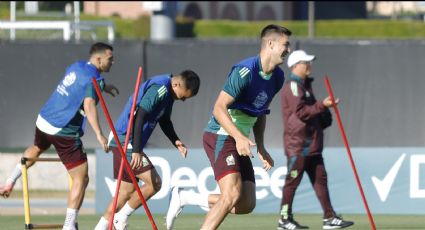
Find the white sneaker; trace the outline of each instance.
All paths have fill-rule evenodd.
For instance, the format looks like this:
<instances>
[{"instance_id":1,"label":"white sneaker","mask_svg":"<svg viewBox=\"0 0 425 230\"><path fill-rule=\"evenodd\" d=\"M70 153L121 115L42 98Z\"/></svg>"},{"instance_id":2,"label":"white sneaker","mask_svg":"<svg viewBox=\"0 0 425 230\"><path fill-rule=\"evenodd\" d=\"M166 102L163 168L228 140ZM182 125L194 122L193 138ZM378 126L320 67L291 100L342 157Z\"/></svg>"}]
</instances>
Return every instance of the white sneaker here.
<instances>
[{"instance_id":1,"label":"white sneaker","mask_svg":"<svg viewBox=\"0 0 425 230\"><path fill-rule=\"evenodd\" d=\"M182 210L182 207L180 197L180 191L183 189L176 187L172 187L169 194L169 205L166 217L166 228L167 230L171 230L173 227L174 222L176 217L179 215Z\"/></svg>"},{"instance_id":2,"label":"white sneaker","mask_svg":"<svg viewBox=\"0 0 425 230\"><path fill-rule=\"evenodd\" d=\"M341 216L334 215L336 216L333 217L328 219L324 219L323 222L323 229L339 229L348 227L354 224L354 222L350 221L343 220Z\"/></svg>"},{"instance_id":3,"label":"white sneaker","mask_svg":"<svg viewBox=\"0 0 425 230\"><path fill-rule=\"evenodd\" d=\"M115 219L114 217L113 225L114 229L117 230L128 230L128 226L127 222L124 221L120 219Z\"/></svg>"},{"instance_id":4,"label":"white sneaker","mask_svg":"<svg viewBox=\"0 0 425 230\"><path fill-rule=\"evenodd\" d=\"M78 230L77 226L63 226L62 230Z\"/></svg>"}]
</instances>

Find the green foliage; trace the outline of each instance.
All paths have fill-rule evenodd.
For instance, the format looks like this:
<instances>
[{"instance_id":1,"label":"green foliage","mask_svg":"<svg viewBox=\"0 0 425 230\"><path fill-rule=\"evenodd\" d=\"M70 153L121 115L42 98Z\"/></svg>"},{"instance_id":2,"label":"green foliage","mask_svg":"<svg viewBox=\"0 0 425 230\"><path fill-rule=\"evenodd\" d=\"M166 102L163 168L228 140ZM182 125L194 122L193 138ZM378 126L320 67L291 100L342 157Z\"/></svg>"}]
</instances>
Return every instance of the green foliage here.
<instances>
[{"instance_id":1,"label":"green foliage","mask_svg":"<svg viewBox=\"0 0 425 230\"><path fill-rule=\"evenodd\" d=\"M116 31L116 37L119 39L145 39L149 37L150 35L150 18L148 17L139 17L138 19L134 20L114 18L114 20Z\"/></svg>"},{"instance_id":2,"label":"green foliage","mask_svg":"<svg viewBox=\"0 0 425 230\"><path fill-rule=\"evenodd\" d=\"M319 21L317 24L317 37L331 38L366 39L416 39L425 37L425 23L418 21L384 20L351 20L349 21L335 20L329 21Z\"/></svg>"},{"instance_id":3,"label":"green foliage","mask_svg":"<svg viewBox=\"0 0 425 230\"><path fill-rule=\"evenodd\" d=\"M425 37L425 23L418 21L386 20L316 20L315 35L316 38L345 39L419 39ZM195 35L199 38L243 37L244 38L254 38L258 37L261 30L265 25L272 23L278 24L287 27L293 32L293 36L297 38L308 37L308 21L271 21L251 22L223 20L199 20L195 22Z\"/></svg>"},{"instance_id":4,"label":"green foliage","mask_svg":"<svg viewBox=\"0 0 425 230\"><path fill-rule=\"evenodd\" d=\"M10 5L9 7L9 2L0 2L0 20L9 20L10 18L9 9Z\"/></svg>"},{"instance_id":5,"label":"green foliage","mask_svg":"<svg viewBox=\"0 0 425 230\"><path fill-rule=\"evenodd\" d=\"M140 17L136 19L122 19L118 16L108 17L102 17L85 14L81 16L81 20L94 20L113 21L115 26L115 33L116 39L145 39L149 37L150 33L150 18L145 16ZM99 34L99 37L106 36L106 30L104 34ZM97 33L100 31L96 31Z\"/></svg>"}]
</instances>

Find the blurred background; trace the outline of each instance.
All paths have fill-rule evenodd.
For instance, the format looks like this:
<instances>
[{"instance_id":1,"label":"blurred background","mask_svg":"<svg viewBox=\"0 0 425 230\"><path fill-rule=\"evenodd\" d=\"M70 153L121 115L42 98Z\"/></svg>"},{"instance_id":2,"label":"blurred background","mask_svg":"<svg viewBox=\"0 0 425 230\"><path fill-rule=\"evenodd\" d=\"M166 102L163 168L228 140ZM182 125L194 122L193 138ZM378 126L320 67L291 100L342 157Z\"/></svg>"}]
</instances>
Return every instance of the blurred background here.
<instances>
[{"instance_id":1,"label":"blurred background","mask_svg":"<svg viewBox=\"0 0 425 230\"><path fill-rule=\"evenodd\" d=\"M186 69L194 69L202 78L200 94L195 98L176 106L173 118L178 130L191 147L202 148L200 133L208 120L213 103L232 65L245 57L256 55L259 51L259 33L266 24L275 23L289 28L293 33L291 38L292 50L303 49L317 56L312 75L318 79L315 84L318 99L327 94L322 79L327 73L335 87L335 95L342 98L341 109L344 120L347 124L352 146L421 146L425 136L425 120L416 114L423 114L423 106L410 106L421 104L424 67L423 46L425 35L425 2L397 2L359 1L329 2L287 1L283 2L265 1L258 2L224 1L135 1L131 2L73 1L30 1L14 2L0 2L0 67L1 93L0 128L3 132L0 141L0 148L22 148L32 141L34 121L40 109L61 77L66 66L78 59L85 59L91 44L98 41L110 42L115 48L115 64L111 72L105 75L106 79L121 88L121 95L113 99L106 96L113 119L117 118L126 100L133 90L138 67L142 65L144 79L163 73L176 73ZM270 119L274 125L267 130L269 146L281 148L281 129L280 100L276 99L273 104ZM342 146L335 124L326 139L328 146ZM151 147L170 147L160 130L150 142ZM94 136L88 128L85 145L90 149L98 147ZM185 117L195 117L187 128ZM280 66L289 73L286 63Z\"/></svg>"},{"instance_id":2,"label":"blurred background","mask_svg":"<svg viewBox=\"0 0 425 230\"><path fill-rule=\"evenodd\" d=\"M335 95L341 99L340 112L349 142L354 149L354 158L361 167L367 193L371 194L374 206L381 212L413 212L415 205L425 205L425 181L418 176L425 168L422 163L415 165L407 159L425 158L425 112L423 88L425 84L425 1L317 1L130 1L15 1L1 1L0 6L0 161L2 165L0 180L4 181L26 147L33 142L36 115L63 76L65 68L74 61L88 58L89 45L98 41L110 43L114 48L115 63L110 72L104 75L105 79L120 88L120 95L115 98L104 96L113 120L117 119L134 88L138 67L142 66L144 80L158 74L180 72L185 69L192 69L201 76L201 87L198 95L184 102L175 102L172 118L176 130L181 138L196 155L182 163L182 159L175 158L176 165L198 168L196 174L209 166L202 149L202 132L209 119L212 107L232 65L245 58L259 53L259 35L262 28L272 22L291 29L291 50L302 49L318 57L313 66L314 88L317 99L327 97L323 76L329 76ZM335 118L334 123L325 133L325 154L330 175L335 171L342 171L341 178L331 182L337 198L343 203L344 188L354 185L354 181L348 185L346 178L353 178L346 158L334 158L332 153L346 154ZM273 101L265 135L266 143L275 158L276 170L286 169L282 146L283 130L279 94ZM111 163L111 156L96 152L98 145L92 131L88 126L83 142L89 154L90 178L89 192L96 193L96 197L104 196L102 203L109 199L105 182L96 167L101 156ZM372 176L384 177L396 161L402 159L399 169L399 176L388 196L379 195L379 189L371 180ZM147 144L152 149L168 162L167 154L177 154L158 127ZM32 189L66 190L67 184L59 178L47 185L37 178L29 182ZM263 210L278 210L273 206L281 196L277 191L267 198ZM110 132L106 120L100 111L100 117L104 132ZM49 168L59 175L65 170L58 164ZM354 208L346 206L346 212L362 212L362 206ZM177 183L171 176L180 166L171 168L170 184ZM413 204L404 210L398 207L405 202ZM289 71L285 62L281 67L288 77ZM101 196L97 194L99 186L104 186ZM211 179L208 186L211 190L215 189ZM353 187L353 196L358 196L357 189ZM30 172L36 174L36 165ZM313 207L305 212L320 209ZM307 195L312 189L304 189ZM168 192L169 186L163 186Z\"/></svg>"}]
</instances>

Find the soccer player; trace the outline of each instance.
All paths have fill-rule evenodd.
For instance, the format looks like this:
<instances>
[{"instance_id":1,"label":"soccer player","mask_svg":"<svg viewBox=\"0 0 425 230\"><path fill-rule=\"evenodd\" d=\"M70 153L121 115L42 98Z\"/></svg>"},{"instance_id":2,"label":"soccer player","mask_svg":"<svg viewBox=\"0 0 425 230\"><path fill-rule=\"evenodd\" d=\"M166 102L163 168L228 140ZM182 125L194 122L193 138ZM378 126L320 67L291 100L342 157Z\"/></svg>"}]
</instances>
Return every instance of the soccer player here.
<instances>
[{"instance_id":1,"label":"soccer player","mask_svg":"<svg viewBox=\"0 0 425 230\"><path fill-rule=\"evenodd\" d=\"M265 148L264 143L264 133L266 125L266 115L270 112L268 108L273 98L280 90L284 81L284 72L277 66L283 63L285 57L290 51L289 37L292 32L284 27L277 25L267 25L261 32L261 47L259 55L247 58L236 64L232 67L227 80L215 103L212 116L205 130L203 137L203 145L214 172L215 178L220 188L221 194L200 194L175 187L170 192L170 202L166 218L166 229L172 229L176 217L184 205L197 205L210 209L205 219L201 229L206 230L217 229L222 222L229 213L238 214L246 214L252 212L256 205L255 182L254 172L251 160L252 155L251 148L256 145L249 138L249 131L253 128L258 156L267 171L274 165L273 160Z\"/></svg>"},{"instance_id":2,"label":"soccer player","mask_svg":"<svg viewBox=\"0 0 425 230\"><path fill-rule=\"evenodd\" d=\"M281 210L277 229L305 229L309 227L301 225L293 219L292 205L296 190L301 182L304 172L308 174L311 183L322 207L324 213L323 224L323 229L335 229L344 228L353 225L353 222L344 220L340 217L336 215L330 201L327 183L327 175L322 155L323 147L323 130L331 125L332 117L328 108L335 106L329 96L322 101L317 101L313 93L312 86L313 78L309 77L311 73L312 62L315 60L315 56L307 54L304 50L298 50L291 53L288 59L288 66L291 70L291 74L288 82L284 85L281 96L282 110L284 127L284 148L287 159L287 165L288 171L282 191ZM339 99L336 99L335 103L339 103Z\"/></svg>"},{"instance_id":3,"label":"soccer player","mask_svg":"<svg viewBox=\"0 0 425 230\"><path fill-rule=\"evenodd\" d=\"M185 100L194 96L199 92L200 80L197 74L190 70L186 70L178 74L166 74L153 77L144 83L140 88L137 103L134 122L127 152L127 158L138 181L140 178L144 183L141 187L141 191L146 202L161 189L161 179L145 152L143 150L151 134L158 123L164 133L178 150L184 159L187 153L186 147L177 135L171 121L171 116L173 105L175 100ZM141 201L127 171L124 171L121 184L116 207L119 212L114 215L114 226L116 230L127 229L127 219L134 211L142 205ZM129 100L115 125L121 144L124 145L130 114L133 98L133 94ZM121 156L119 152L115 141L110 134L110 141L109 145L114 155L114 177L117 179L121 162ZM99 221L95 229L100 230L108 229L108 221L111 216L113 202L111 202L104 214Z\"/></svg>"},{"instance_id":4,"label":"soccer player","mask_svg":"<svg viewBox=\"0 0 425 230\"><path fill-rule=\"evenodd\" d=\"M118 93L117 89L112 85L106 85L104 79L100 73L109 71L113 63L113 47L107 44L101 43L94 43L90 49L90 59L78 61L71 65L66 69L64 78L61 80L52 94L41 110L36 121L35 135L34 144L26 149L23 155L30 158L38 157L52 145L54 146L62 162L65 166L72 179L72 186L68 196L68 206L63 230L76 230L76 221L78 213L84 198L85 190L89 181L87 157L80 138L84 135L84 124L87 119L95 133L98 141L104 150L108 152L107 140L103 133L99 124L96 106L98 99L91 78L95 77L97 82L104 91L114 95L114 89ZM19 162L11 175L7 180L5 185L0 188L0 194L7 198L12 191L15 182L21 175L21 165ZM35 162L27 161L26 166L31 167Z\"/></svg>"}]
</instances>

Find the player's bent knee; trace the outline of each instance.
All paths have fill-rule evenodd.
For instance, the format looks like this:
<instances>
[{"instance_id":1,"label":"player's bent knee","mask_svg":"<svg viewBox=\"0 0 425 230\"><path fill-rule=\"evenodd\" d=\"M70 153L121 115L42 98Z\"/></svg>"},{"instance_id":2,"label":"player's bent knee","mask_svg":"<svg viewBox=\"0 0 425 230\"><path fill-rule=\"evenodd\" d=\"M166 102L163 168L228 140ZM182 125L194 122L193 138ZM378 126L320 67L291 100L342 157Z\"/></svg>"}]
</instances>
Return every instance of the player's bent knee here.
<instances>
[{"instance_id":1,"label":"player's bent knee","mask_svg":"<svg viewBox=\"0 0 425 230\"><path fill-rule=\"evenodd\" d=\"M228 192L229 198L230 196L235 203L238 202L241 197L241 192L240 190L235 188Z\"/></svg>"},{"instance_id":2,"label":"player's bent knee","mask_svg":"<svg viewBox=\"0 0 425 230\"><path fill-rule=\"evenodd\" d=\"M222 195L221 199L224 206L228 208L229 210L236 206L240 198L240 193L229 193L226 195Z\"/></svg>"}]
</instances>

